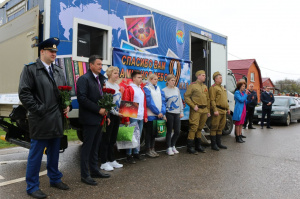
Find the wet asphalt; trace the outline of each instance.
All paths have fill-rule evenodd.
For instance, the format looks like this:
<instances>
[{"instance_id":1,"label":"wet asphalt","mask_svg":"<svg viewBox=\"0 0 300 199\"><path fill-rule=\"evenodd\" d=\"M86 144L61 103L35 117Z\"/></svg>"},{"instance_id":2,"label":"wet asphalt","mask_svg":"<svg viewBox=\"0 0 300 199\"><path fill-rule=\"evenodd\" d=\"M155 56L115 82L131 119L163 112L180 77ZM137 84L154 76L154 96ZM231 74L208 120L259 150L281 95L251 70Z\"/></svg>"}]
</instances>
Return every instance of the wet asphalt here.
<instances>
[{"instance_id":1,"label":"wet asphalt","mask_svg":"<svg viewBox=\"0 0 300 199\"><path fill-rule=\"evenodd\" d=\"M133 165L127 164L124 159L118 161L124 163L124 167L110 172L112 178L106 179L96 179L98 186L89 186L80 182L80 142L72 142L67 150L61 154L59 167L64 175L63 181L69 185L71 189L67 191L63 191L50 187L47 175L41 175L40 180L40 188L51 198L61 198L65 199L78 198L135 198L218 198L267 199L282 198L287 199L291 198L295 199L300 198L300 123L293 122L290 126L273 126L274 129L260 129L258 125L255 130L244 130L243 134L247 137L244 144L236 143L233 134L222 137L223 143L228 149L217 152L207 148L205 154L191 155L186 153L186 147L179 148L180 153L174 156L165 155L165 142L157 143L160 157L152 159L146 157L146 161L140 161ZM0 198L30 198L26 193L26 184L24 180L28 150L19 148L0 150ZM41 172L46 171L46 158L44 155L42 165ZM124 157L124 153L119 153L118 158ZM17 178L21 182L14 182ZM13 184L4 185L9 182ZM183 143L182 139L179 143Z\"/></svg>"}]
</instances>

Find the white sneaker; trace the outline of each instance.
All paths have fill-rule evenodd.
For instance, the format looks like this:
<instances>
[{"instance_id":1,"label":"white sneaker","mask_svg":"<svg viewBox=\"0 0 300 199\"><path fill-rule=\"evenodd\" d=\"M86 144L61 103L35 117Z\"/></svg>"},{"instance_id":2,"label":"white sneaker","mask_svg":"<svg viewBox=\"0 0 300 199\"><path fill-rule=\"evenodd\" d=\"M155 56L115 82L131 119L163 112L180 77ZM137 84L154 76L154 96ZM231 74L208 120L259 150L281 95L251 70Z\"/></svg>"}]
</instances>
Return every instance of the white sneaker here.
<instances>
[{"instance_id":1,"label":"white sneaker","mask_svg":"<svg viewBox=\"0 0 300 199\"><path fill-rule=\"evenodd\" d=\"M166 152L167 152L167 154L171 156L174 155L174 152L173 152L171 147L169 147Z\"/></svg>"},{"instance_id":2,"label":"white sneaker","mask_svg":"<svg viewBox=\"0 0 300 199\"><path fill-rule=\"evenodd\" d=\"M105 164L101 164L100 170L101 169L102 169L106 171L113 171L114 169L107 161Z\"/></svg>"},{"instance_id":3,"label":"white sneaker","mask_svg":"<svg viewBox=\"0 0 300 199\"><path fill-rule=\"evenodd\" d=\"M122 168L123 166L123 164L119 164L116 160L112 162L109 162L110 166L114 168Z\"/></svg>"},{"instance_id":4,"label":"white sneaker","mask_svg":"<svg viewBox=\"0 0 300 199\"><path fill-rule=\"evenodd\" d=\"M177 150L174 145L172 148L172 151L176 154L177 154L180 152L178 151Z\"/></svg>"}]
</instances>

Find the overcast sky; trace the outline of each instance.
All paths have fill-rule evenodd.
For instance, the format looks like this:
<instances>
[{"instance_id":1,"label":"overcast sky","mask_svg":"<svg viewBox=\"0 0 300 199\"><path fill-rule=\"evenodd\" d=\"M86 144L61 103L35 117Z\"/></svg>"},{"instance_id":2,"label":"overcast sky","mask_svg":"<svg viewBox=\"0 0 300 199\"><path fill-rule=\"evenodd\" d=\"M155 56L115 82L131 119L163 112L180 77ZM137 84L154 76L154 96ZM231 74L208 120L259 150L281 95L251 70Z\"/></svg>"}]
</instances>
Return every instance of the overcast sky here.
<instances>
[{"instance_id":1,"label":"overcast sky","mask_svg":"<svg viewBox=\"0 0 300 199\"><path fill-rule=\"evenodd\" d=\"M300 65L299 61L300 55L300 0L253 0L249 1L233 0L133 0L135 1L164 12L173 15L204 27L222 34L228 36L228 60L247 59L256 59L262 73L262 77L269 77L274 81L287 78L292 79L300 79Z\"/></svg>"},{"instance_id":2,"label":"overcast sky","mask_svg":"<svg viewBox=\"0 0 300 199\"><path fill-rule=\"evenodd\" d=\"M222 34L228 36L228 60L247 59L256 59L262 73L262 77L269 77L274 81L287 78L296 80L300 78L300 66L299 62L300 54L300 0L257 0L245 1L237 0L133 0L135 1L164 12L173 15L204 27Z\"/></svg>"}]
</instances>

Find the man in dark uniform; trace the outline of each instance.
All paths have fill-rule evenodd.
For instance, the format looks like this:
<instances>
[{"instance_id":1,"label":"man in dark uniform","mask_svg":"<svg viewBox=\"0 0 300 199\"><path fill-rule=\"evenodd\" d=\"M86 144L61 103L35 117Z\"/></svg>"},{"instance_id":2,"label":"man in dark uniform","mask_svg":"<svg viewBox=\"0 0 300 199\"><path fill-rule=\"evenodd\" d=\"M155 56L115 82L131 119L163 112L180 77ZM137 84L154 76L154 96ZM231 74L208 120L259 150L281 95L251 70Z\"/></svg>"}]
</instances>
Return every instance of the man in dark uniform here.
<instances>
[{"instance_id":1,"label":"man in dark uniform","mask_svg":"<svg viewBox=\"0 0 300 199\"><path fill-rule=\"evenodd\" d=\"M212 115L211 124L210 134L211 142L211 149L218 151L219 151L219 148L223 149L227 149L227 147L221 144L221 141L222 131L225 127L226 123L226 114L230 114L230 111L227 96L227 92L225 88L221 85L222 83L222 75L218 71L213 74L213 78L215 82L215 84L211 86L209 90L209 94L210 98Z\"/></svg>"},{"instance_id":2,"label":"man in dark uniform","mask_svg":"<svg viewBox=\"0 0 300 199\"><path fill-rule=\"evenodd\" d=\"M210 102L208 90L207 86L204 84L206 77L204 70L200 70L196 72L197 80L189 85L184 96L185 98L185 102L190 106L190 110L189 123L190 127L187 142L187 151L192 154L197 154L197 150L199 152L205 153L205 149L201 145L201 131L205 124L208 117L210 117ZM192 145L196 136L195 150Z\"/></svg>"},{"instance_id":3,"label":"man in dark uniform","mask_svg":"<svg viewBox=\"0 0 300 199\"><path fill-rule=\"evenodd\" d=\"M67 185L61 181L63 175L58 169L59 154L60 144L60 140L63 135L63 115L68 113L70 110L70 106L63 110L62 111L59 101L60 100L58 86L65 86L66 84L63 71L60 67L53 64L56 57L57 47L60 41L58 38L51 38L42 42L38 45L40 54L40 58L37 59L35 63L25 65L20 77L19 88L19 98L23 105L28 111L29 130L30 132L31 144L29 152L26 172L27 192L30 195L35 198L45 198L48 196L39 189L39 173L44 149L47 148L47 174L50 179L50 186L64 190L70 189Z\"/></svg>"},{"instance_id":4,"label":"man in dark uniform","mask_svg":"<svg viewBox=\"0 0 300 199\"><path fill-rule=\"evenodd\" d=\"M256 129L253 126L253 117L255 109L255 107L257 104L257 93L253 90L254 86L252 83L250 84L249 85L249 92L247 99L247 110L246 119L244 123L243 128L245 129L247 126L249 120L248 129Z\"/></svg>"},{"instance_id":5,"label":"man in dark uniform","mask_svg":"<svg viewBox=\"0 0 300 199\"><path fill-rule=\"evenodd\" d=\"M267 127L268 129L272 129L272 127L270 127L270 119L271 115L272 105L274 102L275 101L273 93L270 92L270 88L268 85L266 88L266 91L261 94L261 100L263 104L262 107L262 112L261 125L261 129L263 129L264 123L264 119L266 114L267 116Z\"/></svg>"}]
</instances>

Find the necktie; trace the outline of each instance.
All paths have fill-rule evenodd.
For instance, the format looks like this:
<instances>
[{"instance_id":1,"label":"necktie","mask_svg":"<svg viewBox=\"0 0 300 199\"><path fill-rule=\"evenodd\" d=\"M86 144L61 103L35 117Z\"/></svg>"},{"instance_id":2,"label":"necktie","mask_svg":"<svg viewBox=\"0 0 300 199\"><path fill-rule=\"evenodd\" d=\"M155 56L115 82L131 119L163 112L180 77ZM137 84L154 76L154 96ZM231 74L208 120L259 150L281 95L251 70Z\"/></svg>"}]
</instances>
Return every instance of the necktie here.
<instances>
[{"instance_id":1,"label":"necktie","mask_svg":"<svg viewBox=\"0 0 300 199\"><path fill-rule=\"evenodd\" d=\"M54 80L53 71L52 73L52 68L53 67L49 66L49 73L52 79Z\"/></svg>"},{"instance_id":2,"label":"necktie","mask_svg":"<svg viewBox=\"0 0 300 199\"><path fill-rule=\"evenodd\" d=\"M99 76L96 77L97 80L100 93L101 97L103 95L100 81L99 80Z\"/></svg>"}]
</instances>

